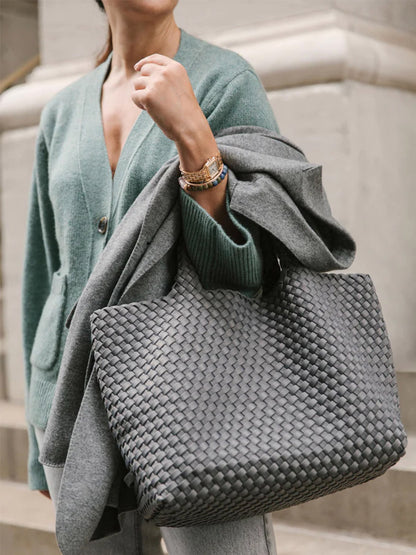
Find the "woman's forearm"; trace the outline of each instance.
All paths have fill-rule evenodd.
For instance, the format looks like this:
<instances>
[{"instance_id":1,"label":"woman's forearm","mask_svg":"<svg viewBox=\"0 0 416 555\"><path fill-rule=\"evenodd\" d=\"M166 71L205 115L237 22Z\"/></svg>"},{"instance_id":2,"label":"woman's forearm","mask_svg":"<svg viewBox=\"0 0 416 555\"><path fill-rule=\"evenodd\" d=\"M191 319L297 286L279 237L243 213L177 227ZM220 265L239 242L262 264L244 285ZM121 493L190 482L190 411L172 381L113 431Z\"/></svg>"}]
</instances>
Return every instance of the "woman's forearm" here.
<instances>
[{"instance_id":1,"label":"woman's forearm","mask_svg":"<svg viewBox=\"0 0 416 555\"><path fill-rule=\"evenodd\" d=\"M204 116L197 124L189 126L187 130L181 133L180 137L175 142L179 155L181 167L186 171L198 171L203 165L208 158L216 154L219 150L213 134L208 122ZM185 191L222 226L224 230L237 244L241 244L246 241L229 217L226 206L226 187L228 179L228 173L223 180L214 187L201 191Z\"/></svg>"}]
</instances>

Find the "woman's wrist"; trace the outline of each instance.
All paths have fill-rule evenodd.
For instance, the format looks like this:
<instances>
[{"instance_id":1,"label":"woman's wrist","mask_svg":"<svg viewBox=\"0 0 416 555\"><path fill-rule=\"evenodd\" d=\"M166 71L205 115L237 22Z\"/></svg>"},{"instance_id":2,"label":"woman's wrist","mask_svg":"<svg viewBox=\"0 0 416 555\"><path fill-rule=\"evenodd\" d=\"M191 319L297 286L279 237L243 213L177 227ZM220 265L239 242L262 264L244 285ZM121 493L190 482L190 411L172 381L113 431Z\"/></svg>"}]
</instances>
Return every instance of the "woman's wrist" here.
<instances>
[{"instance_id":1,"label":"woman's wrist","mask_svg":"<svg viewBox=\"0 0 416 555\"><path fill-rule=\"evenodd\" d=\"M218 147L209 124L204 115L203 117L197 120L193 118L186 127L184 127L175 142L178 152L181 166L185 171L190 172L199 171L208 158L218 153Z\"/></svg>"},{"instance_id":2,"label":"woman's wrist","mask_svg":"<svg viewBox=\"0 0 416 555\"><path fill-rule=\"evenodd\" d=\"M180 162L180 166L186 171L191 172L200 170L208 158L218 153L219 149L209 124L201 110L203 118L190 118L189 124L183 129L181 133L175 141L179 156ZM226 233L236 242L241 244L244 240L240 232L229 217L226 206L226 188L228 181L228 173L216 186L200 191L185 191L185 194L189 195L217 221L223 228Z\"/></svg>"}]
</instances>

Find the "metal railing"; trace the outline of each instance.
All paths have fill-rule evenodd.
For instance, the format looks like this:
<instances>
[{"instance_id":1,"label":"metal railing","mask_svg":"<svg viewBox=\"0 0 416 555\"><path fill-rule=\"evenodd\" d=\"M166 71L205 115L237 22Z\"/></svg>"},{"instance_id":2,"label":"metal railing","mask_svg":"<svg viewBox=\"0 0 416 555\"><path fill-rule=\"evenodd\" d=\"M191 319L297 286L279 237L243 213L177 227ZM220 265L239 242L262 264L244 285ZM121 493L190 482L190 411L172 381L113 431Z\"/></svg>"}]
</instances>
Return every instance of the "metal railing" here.
<instances>
[{"instance_id":1,"label":"metal railing","mask_svg":"<svg viewBox=\"0 0 416 555\"><path fill-rule=\"evenodd\" d=\"M39 53L33 57L20 66L0 81L0 93L4 92L4 91L18 82L21 78L25 76L33 70L36 66L40 64L40 57Z\"/></svg>"}]
</instances>

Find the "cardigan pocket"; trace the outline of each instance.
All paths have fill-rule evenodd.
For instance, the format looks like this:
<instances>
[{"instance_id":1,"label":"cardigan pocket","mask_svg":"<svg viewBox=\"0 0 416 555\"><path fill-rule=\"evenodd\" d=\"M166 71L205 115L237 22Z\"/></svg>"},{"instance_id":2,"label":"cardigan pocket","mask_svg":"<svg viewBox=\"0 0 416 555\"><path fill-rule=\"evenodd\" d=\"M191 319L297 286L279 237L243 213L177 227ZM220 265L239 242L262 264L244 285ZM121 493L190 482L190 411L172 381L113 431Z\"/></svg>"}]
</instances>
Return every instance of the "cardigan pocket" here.
<instances>
[{"instance_id":1,"label":"cardigan pocket","mask_svg":"<svg viewBox=\"0 0 416 555\"><path fill-rule=\"evenodd\" d=\"M53 273L50 292L44 305L39 321L35 335L30 357L31 364L43 370L50 370L56 361L59 353L60 340L63 332L63 323L67 289L67 275L59 273L59 270Z\"/></svg>"}]
</instances>

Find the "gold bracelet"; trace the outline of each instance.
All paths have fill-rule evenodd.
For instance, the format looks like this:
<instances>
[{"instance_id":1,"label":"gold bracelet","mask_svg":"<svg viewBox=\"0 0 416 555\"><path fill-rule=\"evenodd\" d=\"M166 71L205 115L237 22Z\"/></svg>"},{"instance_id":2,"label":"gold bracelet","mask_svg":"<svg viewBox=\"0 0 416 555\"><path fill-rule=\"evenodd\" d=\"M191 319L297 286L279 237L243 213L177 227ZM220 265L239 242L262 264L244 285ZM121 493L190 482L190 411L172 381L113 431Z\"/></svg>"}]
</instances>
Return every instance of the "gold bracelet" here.
<instances>
[{"instance_id":1,"label":"gold bracelet","mask_svg":"<svg viewBox=\"0 0 416 555\"><path fill-rule=\"evenodd\" d=\"M221 172L208 181L200 184L199 185L191 183L185 180L182 176L178 178L179 183L182 188L186 191L195 191L208 189L214 187L224 179L228 172L228 167L223 163L221 168Z\"/></svg>"},{"instance_id":2,"label":"gold bracelet","mask_svg":"<svg viewBox=\"0 0 416 555\"><path fill-rule=\"evenodd\" d=\"M191 182L187 180L183 175L182 178L182 182L188 186L194 185L198 185L205 188L209 188L207 187L220 176L223 170L223 168L224 164L222 164L220 169L218 171L213 177L208 180L200 182Z\"/></svg>"}]
</instances>

